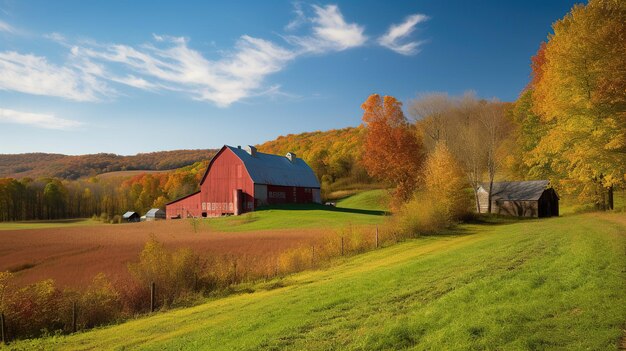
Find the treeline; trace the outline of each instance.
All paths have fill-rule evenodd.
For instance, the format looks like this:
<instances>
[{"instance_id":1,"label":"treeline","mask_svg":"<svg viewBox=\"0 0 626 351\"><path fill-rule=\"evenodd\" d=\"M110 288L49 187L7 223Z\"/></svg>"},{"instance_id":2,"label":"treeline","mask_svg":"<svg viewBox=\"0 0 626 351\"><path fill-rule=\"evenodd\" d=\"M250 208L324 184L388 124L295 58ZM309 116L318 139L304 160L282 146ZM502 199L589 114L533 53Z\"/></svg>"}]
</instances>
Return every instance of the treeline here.
<instances>
[{"instance_id":1,"label":"treeline","mask_svg":"<svg viewBox=\"0 0 626 351\"><path fill-rule=\"evenodd\" d=\"M323 193L329 193L334 190L363 187L363 185L372 183L373 179L368 174L361 161L365 131L365 126L361 126L325 131L320 131L286 135L258 146L259 151L283 155L289 152L294 152L311 166L321 183Z\"/></svg>"},{"instance_id":2,"label":"treeline","mask_svg":"<svg viewBox=\"0 0 626 351\"><path fill-rule=\"evenodd\" d=\"M40 153L14 154L0 154L0 177L23 178L37 179L46 177L73 180L84 177L91 177L99 174L118 171L135 170L171 170L191 165L197 162L209 159L217 150L175 150L139 154L131 156L124 156L105 153L75 156Z\"/></svg>"},{"instance_id":3,"label":"treeline","mask_svg":"<svg viewBox=\"0 0 626 351\"><path fill-rule=\"evenodd\" d=\"M19 179L7 178L0 179L0 221L41 220L87 217L96 216L104 221L119 220L119 215L127 211L134 211L144 213L151 208L164 208L166 203L197 190L199 182L207 166L207 161L181 168L173 172L153 174L147 173L128 178L120 177L104 178L94 177L83 180L64 180L53 178L46 178L35 180L28 178Z\"/></svg>"}]
</instances>

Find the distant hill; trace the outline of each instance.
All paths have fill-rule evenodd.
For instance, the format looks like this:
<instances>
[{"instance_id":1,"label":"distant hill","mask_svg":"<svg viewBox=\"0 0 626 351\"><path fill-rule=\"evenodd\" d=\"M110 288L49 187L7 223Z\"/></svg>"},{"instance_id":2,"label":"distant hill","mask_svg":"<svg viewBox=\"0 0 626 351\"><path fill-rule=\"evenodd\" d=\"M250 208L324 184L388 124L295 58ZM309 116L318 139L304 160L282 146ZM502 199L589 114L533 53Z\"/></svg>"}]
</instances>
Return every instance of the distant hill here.
<instances>
[{"instance_id":1,"label":"distant hill","mask_svg":"<svg viewBox=\"0 0 626 351\"><path fill-rule=\"evenodd\" d=\"M196 162L210 159L215 154L216 150L208 149L182 150L142 153L131 156L124 156L106 153L72 156L57 154L38 153L16 154L0 154L0 178L4 177L23 178L28 177L32 178L53 177L73 180L83 177L94 176L105 173L123 171L139 170L143 171L158 170L171 170L190 165Z\"/></svg>"},{"instance_id":2,"label":"distant hill","mask_svg":"<svg viewBox=\"0 0 626 351\"><path fill-rule=\"evenodd\" d=\"M34 179L46 177L74 180L80 178L102 175L108 176L132 176L143 172L171 170L191 165L197 162L211 159L218 150L212 149L200 149L198 150L180 150L143 153L131 156L124 156L106 153L72 156L60 154L37 153L15 154L0 154L0 178L10 177L19 179L28 177ZM330 184L340 180L348 182L368 182L368 178L359 163L364 132L364 128L360 126L333 130L309 132L280 136L274 140L258 145L259 151L269 153L283 155L289 152L294 152L311 166L321 180Z\"/></svg>"},{"instance_id":3,"label":"distant hill","mask_svg":"<svg viewBox=\"0 0 626 351\"><path fill-rule=\"evenodd\" d=\"M258 146L259 151L274 154L284 155L288 152L293 152L309 164L323 184L323 191L333 191L341 189L364 189L363 185L372 183L372 179L366 173L360 162L365 131L364 126L359 126L333 130L310 132L281 136L274 140L266 142ZM330 194L324 194L327 198Z\"/></svg>"}]
</instances>

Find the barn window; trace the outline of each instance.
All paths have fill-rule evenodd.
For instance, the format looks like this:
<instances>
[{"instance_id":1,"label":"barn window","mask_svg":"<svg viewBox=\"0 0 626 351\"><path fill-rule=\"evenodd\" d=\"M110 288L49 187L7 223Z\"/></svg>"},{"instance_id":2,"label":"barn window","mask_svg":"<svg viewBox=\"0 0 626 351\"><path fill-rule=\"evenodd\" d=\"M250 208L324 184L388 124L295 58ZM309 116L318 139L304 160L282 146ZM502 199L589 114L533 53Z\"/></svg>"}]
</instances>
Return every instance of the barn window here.
<instances>
[{"instance_id":1,"label":"barn window","mask_svg":"<svg viewBox=\"0 0 626 351\"><path fill-rule=\"evenodd\" d=\"M202 209L203 211L206 210L207 206L206 202L202 202Z\"/></svg>"}]
</instances>

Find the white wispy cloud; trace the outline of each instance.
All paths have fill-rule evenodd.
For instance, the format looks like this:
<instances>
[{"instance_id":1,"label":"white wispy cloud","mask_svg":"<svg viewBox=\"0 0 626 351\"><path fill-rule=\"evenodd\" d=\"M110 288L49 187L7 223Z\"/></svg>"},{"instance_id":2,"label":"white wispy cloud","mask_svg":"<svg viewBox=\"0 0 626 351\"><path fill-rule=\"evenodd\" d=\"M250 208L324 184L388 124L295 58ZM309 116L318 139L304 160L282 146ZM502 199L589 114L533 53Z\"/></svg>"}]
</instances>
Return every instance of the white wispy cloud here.
<instances>
[{"instance_id":1,"label":"white wispy cloud","mask_svg":"<svg viewBox=\"0 0 626 351\"><path fill-rule=\"evenodd\" d=\"M415 29L416 25L427 20L429 18L422 14L415 14L406 18L405 21L399 24L392 24L384 35L378 38L378 43L383 46L392 50L397 53L404 55L412 55L417 53L418 49L422 42L413 41L402 44L401 41L409 36Z\"/></svg>"},{"instance_id":2,"label":"white wispy cloud","mask_svg":"<svg viewBox=\"0 0 626 351\"><path fill-rule=\"evenodd\" d=\"M9 123L29 125L40 128L59 130L68 130L78 127L83 124L77 121L55 117L54 115L48 114L32 113L0 108L0 123Z\"/></svg>"},{"instance_id":3,"label":"white wispy cloud","mask_svg":"<svg viewBox=\"0 0 626 351\"><path fill-rule=\"evenodd\" d=\"M322 53L330 51L340 51L364 45L369 38L364 34L364 27L355 23L347 23L337 5L330 5L322 6L312 5L315 15L308 20L313 23L312 31L312 35L306 36L299 36L291 35L285 37L288 42L299 47L301 53Z\"/></svg>"},{"instance_id":4,"label":"white wispy cloud","mask_svg":"<svg viewBox=\"0 0 626 351\"><path fill-rule=\"evenodd\" d=\"M101 46L74 46L71 53L87 65L89 74L141 89L181 91L191 94L194 99L212 102L221 107L227 106L241 99L258 93L265 77L283 69L287 62L295 58L293 52L269 41L244 35L237 42L234 49L219 60L208 60L199 52L189 47L188 40L184 38L154 35L155 42L136 47L117 44ZM122 76L110 74L98 69L102 63L117 64L118 71L125 72Z\"/></svg>"},{"instance_id":5,"label":"white wispy cloud","mask_svg":"<svg viewBox=\"0 0 626 351\"><path fill-rule=\"evenodd\" d=\"M0 90L11 90L36 95L54 96L79 101L97 101L103 96L111 94L112 90L87 71L85 67L69 65L60 66L49 63L46 58L29 54L22 54L12 51L0 52Z\"/></svg>"},{"instance_id":6,"label":"white wispy cloud","mask_svg":"<svg viewBox=\"0 0 626 351\"><path fill-rule=\"evenodd\" d=\"M280 36L286 41L282 43L242 34L230 50L220 51L221 56L210 58L192 47L188 38L153 34L152 40L144 44L132 45L121 43L101 43L91 40L72 40L59 33L50 33L43 36L69 50L64 63L50 63L46 57L9 51L0 52L0 90L9 90L38 95L53 96L78 101L100 101L122 95L118 90L124 86L154 92L173 91L197 100L210 102L223 108L246 98L262 95L269 96L292 96L283 92L278 84L267 85L267 77L282 70L292 61L303 55L318 54L341 51L366 45L369 40L362 25L346 20L337 5L304 5L299 2L293 2L295 18L284 28L291 34ZM392 25L387 33L378 38L378 43L398 53L406 55L415 53L420 43L416 42L401 43L414 31L417 24L427 19L425 15L412 15L400 24Z\"/></svg>"},{"instance_id":7,"label":"white wispy cloud","mask_svg":"<svg viewBox=\"0 0 626 351\"><path fill-rule=\"evenodd\" d=\"M285 27L286 30L291 31L292 31L300 27L307 22L308 22L308 20L302 7L302 3L300 2L294 2L293 5L294 7L293 12L295 15L294 19L289 22Z\"/></svg>"},{"instance_id":8,"label":"white wispy cloud","mask_svg":"<svg viewBox=\"0 0 626 351\"><path fill-rule=\"evenodd\" d=\"M14 33L16 30L12 26L5 22L1 20L0 21L0 32Z\"/></svg>"}]
</instances>

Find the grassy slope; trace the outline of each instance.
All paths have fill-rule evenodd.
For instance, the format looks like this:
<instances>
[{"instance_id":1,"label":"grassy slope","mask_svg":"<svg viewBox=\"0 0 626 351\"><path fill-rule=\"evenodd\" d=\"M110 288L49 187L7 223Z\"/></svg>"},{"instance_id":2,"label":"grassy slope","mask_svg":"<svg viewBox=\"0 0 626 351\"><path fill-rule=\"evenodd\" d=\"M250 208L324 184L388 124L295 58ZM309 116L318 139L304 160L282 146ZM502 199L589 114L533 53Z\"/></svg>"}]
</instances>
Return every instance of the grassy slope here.
<instances>
[{"instance_id":1,"label":"grassy slope","mask_svg":"<svg viewBox=\"0 0 626 351\"><path fill-rule=\"evenodd\" d=\"M385 200L387 195L384 190L371 190L354 195L337 202L337 208L320 205L288 205L272 207L237 217L214 218L203 221L213 229L220 231L245 231L293 228L308 228L325 227L332 228L341 227L347 224L362 225L370 225L380 223L383 219L384 211L386 207Z\"/></svg>"},{"instance_id":2,"label":"grassy slope","mask_svg":"<svg viewBox=\"0 0 626 351\"><path fill-rule=\"evenodd\" d=\"M496 349L507 350L530 349L614 349L626 319L626 262L623 257L626 246L626 225L622 215L585 214L544 220L532 220L500 225L465 225L457 235L423 238L350 258L327 270L301 273L274 284L274 290L270 284L255 286L256 292L214 300L197 307L173 311L107 328L75 335L14 344L15 348L106 349L142 348L151 350L174 349L244 350L270 349L279 350L380 349Z\"/></svg>"},{"instance_id":3,"label":"grassy slope","mask_svg":"<svg viewBox=\"0 0 626 351\"><path fill-rule=\"evenodd\" d=\"M66 219L62 220L45 220L31 221L9 222L0 222L0 231L5 230L33 229L54 228L60 227L81 226L86 226L102 224L101 222L96 221L89 219Z\"/></svg>"}]
</instances>

